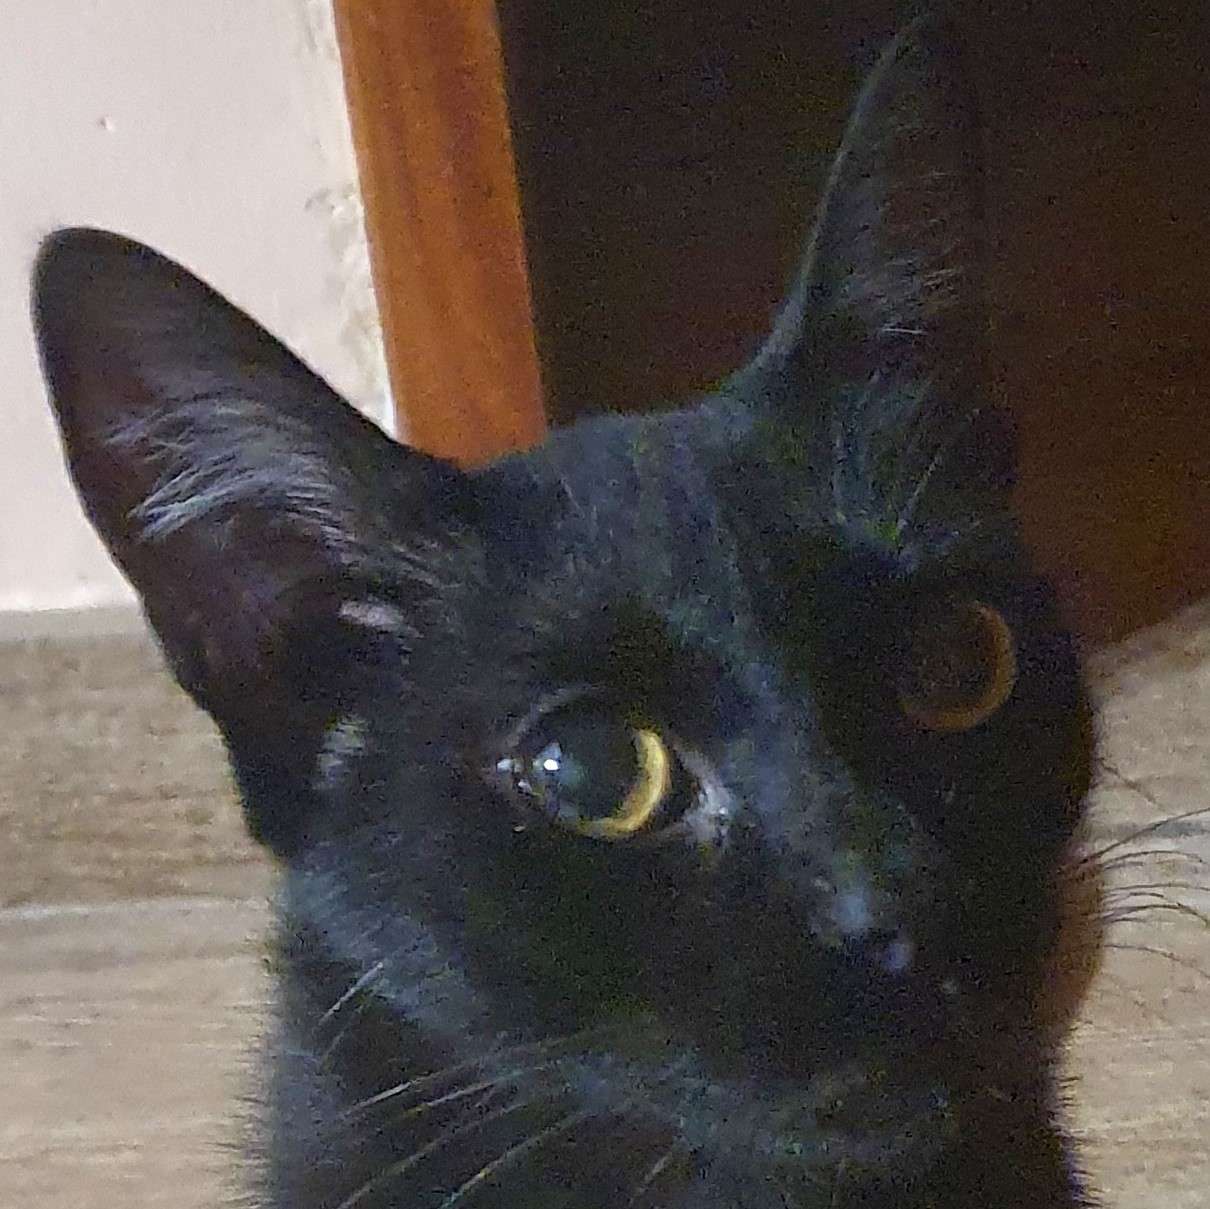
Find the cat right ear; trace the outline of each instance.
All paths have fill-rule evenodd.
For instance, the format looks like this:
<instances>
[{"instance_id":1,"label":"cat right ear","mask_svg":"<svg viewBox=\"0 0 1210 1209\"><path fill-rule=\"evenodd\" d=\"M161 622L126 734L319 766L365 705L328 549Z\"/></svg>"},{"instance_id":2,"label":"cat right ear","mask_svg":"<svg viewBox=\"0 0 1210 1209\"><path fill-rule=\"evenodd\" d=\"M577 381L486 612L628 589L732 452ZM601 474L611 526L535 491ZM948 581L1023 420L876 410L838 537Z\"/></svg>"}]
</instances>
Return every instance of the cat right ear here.
<instances>
[{"instance_id":1,"label":"cat right ear","mask_svg":"<svg viewBox=\"0 0 1210 1209\"><path fill-rule=\"evenodd\" d=\"M938 368L949 378L966 370L980 330L981 155L977 111L949 29L931 18L922 18L902 32L881 57L862 90L834 163L796 287L759 359L801 358L800 373L826 378L863 379L892 367L918 378L934 378Z\"/></svg>"},{"instance_id":2,"label":"cat right ear","mask_svg":"<svg viewBox=\"0 0 1210 1209\"><path fill-rule=\"evenodd\" d=\"M435 519L463 476L451 466L396 444L353 409L268 333L186 270L146 247L107 232L80 229L57 232L43 243L34 275L33 306L38 343L70 470L88 516L139 593L179 681L224 725L282 709L279 648L305 608L332 607L400 574L410 539Z\"/></svg>"},{"instance_id":3,"label":"cat right ear","mask_svg":"<svg viewBox=\"0 0 1210 1209\"><path fill-rule=\"evenodd\" d=\"M983 404L985 315L982 294L981 148L976 107L948 27L926 16L904 30L881 57L862 90L831 173L797 281L771 335L750 366L735 376L729 388L793 429L822 468L835 450L846 450L850 461L830 468L826 477L838 487L832 510L872 531L890 532L918 502L911 493L925 485L937 495L945 484L980 484L985 492L1005 483L1012 472L1003 428ZM966 446L952 459L946 451L958 439Z\"/></svg>"}]
</instances>

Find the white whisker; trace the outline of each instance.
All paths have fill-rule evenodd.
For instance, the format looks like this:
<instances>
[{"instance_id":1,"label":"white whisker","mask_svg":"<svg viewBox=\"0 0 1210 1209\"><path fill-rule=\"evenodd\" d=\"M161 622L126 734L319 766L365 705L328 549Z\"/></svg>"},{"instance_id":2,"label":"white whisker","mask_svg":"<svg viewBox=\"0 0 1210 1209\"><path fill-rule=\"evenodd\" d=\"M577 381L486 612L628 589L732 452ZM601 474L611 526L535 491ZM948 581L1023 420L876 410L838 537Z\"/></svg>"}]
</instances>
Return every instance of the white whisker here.
<instances>
[{"instance_id":1,"label":"white whisker","mask_svg":"<svg viewBox=\"0 0 1210 1209\"><path fill-rule=\"evenodd\" d=\"M491 1062L502 1062L530 1056L540 1058L550 1056L563 1046L573 1046L597 1035L606 1035L614 1025L597 1025L566 1035L504 1047L392 1085L353 1105L344 1112L346 1116L380 1105L388 1101L413 1092L420 1093L462 1074L485 1069ZM545 1068L551 1064L539 1064L509 1072L499 1078L514 1077L518 1074Z\"/></svg>"},{"instance_id":2,"label":"white whisker","mask_svg":"<svg viewBox=\"0 0 1210 1209\"><path fill-rule=\"evenodd\" d=\"M595 1109L582 1109L565 1116L558 1121L510 1147L464 1182L441 1202L439 1209L452 1209L500 1172L513 1166L520 1160L553 1139L574 1129L576 1125L597 1115Z\"/></svg>"},{"instance_id":3,"label":"white whisker","mask_svg":"<svg viewBox=\"0 0 1210 1209\"><path fill-rule=\"evenodd\" d=\"M499 1109L480 1120L465 1124L457 1123L450 1127L406 1158L393 1163L366 1181L337 1205L335 1209L350 1209L386 1183L410 1172L426 1159L439 1152L451 1143L474 1133L516 1112L532 1107L538 1101L524 1100Z\"/></svg>"},{"instance_id":4,"label":"white whisker","mask_svg":"<svg viewBox=\"0 0 1210 1209\"><path fill-rule=\"evenodd\" d=\"M636 1187L627 1204L631 1207L636 1206L653 1186L655 1185L674 1158L679 1148L679 1142L674 1142L652 1165Z\"/></svg>"},{"instance_id":5,"label":"white whisker","mask_svg":"<svg viewBox=\"0 0 1210 1209\"><path fill-rule=\"evenodd\" d=\"M359 976L321 1016L316 1027L321 1027L327 1023L356 995L372 983L382 972L385 967L385 962L380 960Z\"/></svg>"}]
</instances>

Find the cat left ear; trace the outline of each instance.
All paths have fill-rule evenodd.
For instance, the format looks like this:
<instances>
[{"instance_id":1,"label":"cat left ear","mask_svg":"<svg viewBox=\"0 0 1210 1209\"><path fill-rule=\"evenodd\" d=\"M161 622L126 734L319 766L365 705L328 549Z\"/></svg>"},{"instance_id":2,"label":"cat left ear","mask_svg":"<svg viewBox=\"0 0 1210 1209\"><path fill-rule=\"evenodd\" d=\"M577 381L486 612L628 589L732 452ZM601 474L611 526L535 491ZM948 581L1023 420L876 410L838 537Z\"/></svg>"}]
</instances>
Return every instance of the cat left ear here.
<instances>
[{"instance_id":1,"label":"cat left ear","mask_svg":"<svg viewBox=\"0 0 1210 1209\"><path fill-rule=\"evenodd\" d=\"M897 481L912 485L963 427L979 428L984 380L981 251L981 153L976 107L947 27L924 17L900 34L878 62L863 89L834 164L796 285L766 343L750 366L735 376L730 388L750 400L767 404L777 419L838 447L861 452L862 473L878 475L892 463ZM986 483L1005 479L1003 430L971 434L984 464L973 472ZM904 505L887 497L888 482L850 482L850 507L876 513ZM920 464L905 468L903 457L913 455ZM853 466L840 468L840 478L856 473Z\"/></svg>"},{"instance_id":2,"label":"cat left ear","mask_svg":"<svg viewBox=\"0 0 1210 1209\"><path fill-rule=\"evenodd\" d=\"M283 709L281 666L289 635L305 631L318 609L334 610L369 584L397 580L409 540L435 519L461 477L456 469L392 442L256 323L179 265L143 245L104 231L74 229L57 232L44 242L35 269L33 307L38 344L72 477L91 521L135 587L179 681L223 724Z\"/></svg>"}]
</instances>

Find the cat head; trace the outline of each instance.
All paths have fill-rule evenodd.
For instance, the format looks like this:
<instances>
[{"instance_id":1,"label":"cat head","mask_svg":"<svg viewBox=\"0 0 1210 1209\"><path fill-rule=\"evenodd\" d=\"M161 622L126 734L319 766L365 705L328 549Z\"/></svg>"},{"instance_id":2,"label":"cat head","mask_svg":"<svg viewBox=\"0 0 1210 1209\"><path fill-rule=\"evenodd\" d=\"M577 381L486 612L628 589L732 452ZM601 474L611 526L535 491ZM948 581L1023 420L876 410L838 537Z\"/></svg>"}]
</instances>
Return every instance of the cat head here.
<instances>
[{"instance_id":1,"label":"cat head","mask_svg":"<svg viewBox=\"0 0 1210 1209\"><path fill-rule=\"evenodd\" d=\"M985 397L980 340L978 127L944 33L922 21L894 42L867 83L836 161L797 282L767 341L744 370L676 412L592 420L472 473L391 442L258 326L175 263L114 234L69 229L46 240L35 273L36 330L69 464L90 518L138 590L176 676L223 731L251 829L284 863L281 1133L296 1138L267 1176L284 1204L518 1204L552 1206L1075 1206L1078 1197L1056 1115L1057 971L1068 958L1063 889L1089 772L1089 721L1075 652L1046 583L1032 571L1011 513L1011 434Z\"/></svg>"}]
</instances>

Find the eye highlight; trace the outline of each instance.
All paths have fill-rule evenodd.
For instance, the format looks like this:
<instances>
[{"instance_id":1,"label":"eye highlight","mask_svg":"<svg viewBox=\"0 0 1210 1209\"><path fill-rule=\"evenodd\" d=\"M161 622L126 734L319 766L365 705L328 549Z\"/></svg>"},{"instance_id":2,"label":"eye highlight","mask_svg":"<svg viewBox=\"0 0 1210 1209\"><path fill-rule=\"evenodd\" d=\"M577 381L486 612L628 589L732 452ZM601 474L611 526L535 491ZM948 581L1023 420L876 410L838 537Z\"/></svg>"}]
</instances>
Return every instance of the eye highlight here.
<instances>
[{"instance_id":1,"label":"eye highlight","mask_svg":"<svg viewBox=\"0 0 1210 1209\"><path fill-rule=\"evenodd\" d=\"M552 822L586 837L617 842L655 831L678 816L674 808L685 775L678 758L664 737L652 727L630 724L602 710L565 709L544 718L519 740L514 750L495 765L511 794Z\"/></svg>"},{"instance_id":2,"label":"eye highlight","mask_svg":"<svg viewBox=\"0 0 1210 1209\"><path fill-rule=\"evenodd\" d=\"M942 733L954 733L972 730L992 717L1008 700L1016 683L1018 671L1015 640L1007 622L996 608L979 601L948 602L918 618L908 638L897 684L899 705L904 715L925 729Z\"/></svg>"}]
</instances>

